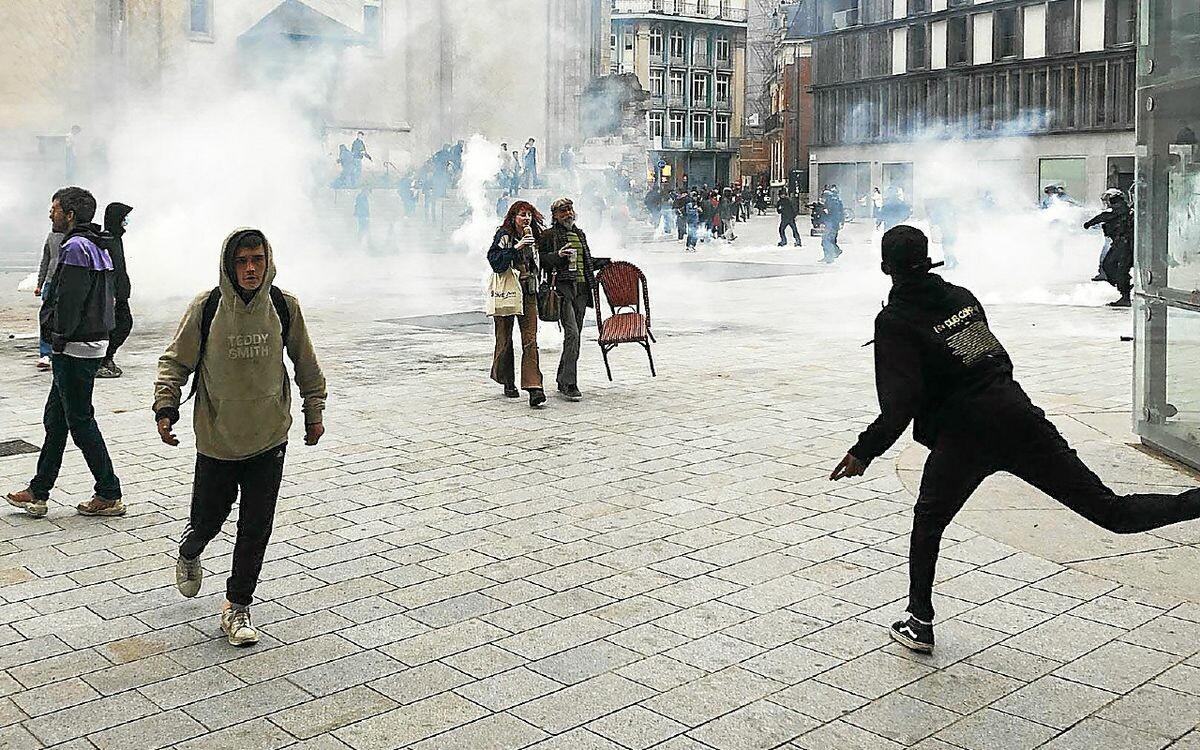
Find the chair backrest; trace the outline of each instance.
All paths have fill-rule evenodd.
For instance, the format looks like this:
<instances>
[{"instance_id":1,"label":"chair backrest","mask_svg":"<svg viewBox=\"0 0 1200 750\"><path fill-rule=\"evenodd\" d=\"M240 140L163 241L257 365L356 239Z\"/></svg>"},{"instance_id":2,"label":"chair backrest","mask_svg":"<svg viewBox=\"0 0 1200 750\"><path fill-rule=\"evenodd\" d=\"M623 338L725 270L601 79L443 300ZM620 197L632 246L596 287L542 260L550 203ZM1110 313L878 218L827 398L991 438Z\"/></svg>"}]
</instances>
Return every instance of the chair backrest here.
<instances>
[{"instance_id":1,"label":"chair backrest","mask_svg":"<svg viewBox=\"0 0 1200 750\"><path fill-rule=\"evenodd\" d=\"M638 267L626 261L613 261L598 272L596 276L599 286L603 289L611 309L630 307L640 311L640 285L645 285L645 277Z\"/></svg>"}]
</instances>

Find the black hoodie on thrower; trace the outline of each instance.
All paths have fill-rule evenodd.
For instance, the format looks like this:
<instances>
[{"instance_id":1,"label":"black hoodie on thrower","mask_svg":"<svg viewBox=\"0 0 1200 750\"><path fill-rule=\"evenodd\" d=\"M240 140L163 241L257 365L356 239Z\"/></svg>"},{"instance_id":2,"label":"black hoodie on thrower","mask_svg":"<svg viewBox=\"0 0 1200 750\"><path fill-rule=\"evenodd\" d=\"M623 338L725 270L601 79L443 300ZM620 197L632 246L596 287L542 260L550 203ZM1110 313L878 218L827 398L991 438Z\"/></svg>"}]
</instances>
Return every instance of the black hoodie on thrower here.
<instances>
[{"instance_id":1,"label":"black hoodie on thrower","mask_svg":"<svg viewBox=\"0 0 1200 750\"><path fill-rule=\"evenodd\" d=\"M123 245L124 221L133 208L125 204L114 201L106 207L104 216L103 233L100 238L100 244L108 251L113 263L115 280L115 299L119 302L129 301L131 293L131 283L128 275Z\"/></svg>"},{"instance_id":2,"label":"black hoodie on thrower","mask_svg":"<svg viewBox=\"0 0 1200 750\"><path fill-rule=\"evenodd\" d=\"M971 429L1018 405L1035 408L1012 375L1013 369L1010 357L990 330L983 307L970 291L947 282L935 274L926 274L894 284L887 304L875 320L875 364L877 388L881 414L862 434L849 453L867 464L890 448L914 419L914 439L931 449L940 430L951 423Z\"/></svg>"}]
</instances>

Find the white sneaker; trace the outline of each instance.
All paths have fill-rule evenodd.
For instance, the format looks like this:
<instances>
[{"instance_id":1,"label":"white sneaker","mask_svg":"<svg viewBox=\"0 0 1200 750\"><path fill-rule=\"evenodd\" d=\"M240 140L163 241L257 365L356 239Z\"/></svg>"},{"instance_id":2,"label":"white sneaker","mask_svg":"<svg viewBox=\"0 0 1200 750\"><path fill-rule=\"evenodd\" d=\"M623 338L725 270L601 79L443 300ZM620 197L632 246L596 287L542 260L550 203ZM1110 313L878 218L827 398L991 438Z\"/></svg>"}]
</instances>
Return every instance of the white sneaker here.
<instances>
[{"instance_id":1,"label":"white sneaker","mask_svg":"<svg viewBox=\"0 0 1200 750\"><path fill-rule=\"evenodd\" d=\"M42 355L38 360L36 364L37 369L42 370L50 369L52 365L51 364L51 358L47 355Z\"/></svg>"},{"instance_id":2,"label":"white sneaker","mask_svg":"<svg viewBox=\"0 0 1200 750\"><path fill-rule=\"evenodd\" d=\"M222 610L221 617L221 627L231 645L238 646L246 646L256 644L259 639L259 635L251 623L249 609L228 607Z\"/></svg>"}]
</instances>

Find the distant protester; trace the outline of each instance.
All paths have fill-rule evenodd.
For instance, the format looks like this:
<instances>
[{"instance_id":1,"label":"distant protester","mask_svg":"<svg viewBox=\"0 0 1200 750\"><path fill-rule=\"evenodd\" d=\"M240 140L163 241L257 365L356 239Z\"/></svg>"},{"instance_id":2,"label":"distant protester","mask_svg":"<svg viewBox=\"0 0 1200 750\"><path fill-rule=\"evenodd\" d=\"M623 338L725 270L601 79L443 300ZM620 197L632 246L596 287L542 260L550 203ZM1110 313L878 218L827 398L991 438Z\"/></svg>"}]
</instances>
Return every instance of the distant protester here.
<instances>
[{"instance_id":1,"label":"distant protester","mask_svg":"<svg viewBox=\"0 0 1200 750\"><path fill-rule=\"evenodd\" d=\"M43 309L51 296L51 288L63 238L63 233L51 230L48 234L44 242L40 261L37 284L34 290L34 295L40 297L42 301ZM49 370L51 366L51 356L52 349L50 340L39 332L39 357L36 364L38 370Z\"/></svg>"},{"instance_id":2,"label":"distant protester","mask_svg":"<svg viewBox=\"0 0 1200 750\"><path fill-rule=\"evenodd\" d=\"M220 531L240 493L236 538L219 625L232 646L257 644L260 635L251 623L250 608L272 531L291 422L291 389L284 360L285 351L292 363L303 406L306 445L315 446L324 434L323 416L327 389L297 298L273 285L276 273L273 250L261 231L247 229L234 231L222 244L217 287L196 297L185 312L174 338L158 362L153 408L159 437L168 446L180 445L172 427L179 419L183 384L192 376L193 420L197 452L189 517L180 545L176 568L176 587L185 598L198 595L204 575L200 556Z\"/></svg>"},{"instance_id":3,"label":"distant protester","mask_svg":"<svg viewBox=\"0 0 1200 750\"><path fill-rule=\"evenodd\" d=\"M799 211L796 200L791 197L781 190L776 205L776 211L780 218L779 225L779 247L787 246L786 230L790 229L794 240L794 244L798 247L802 245L800 234L796 225L796 219Z\"/></svg>"},{"instance_id":4,"label":"distant protester","mask_svg":"<svg viewBox=\"0 0 1200 750\"><path fill-rule=\"evenodd\" d=\"M1120 294L1119 299L1109 303L1109 307L1130 307L1132 286L1131 271L1133 264L1134 222L1132 211L1123 193L1117 189L1108 189L1101 197L1106 206L1105 210L1083 224L1084 229L1100 226L1106 239L1100 258L1100 270L1095 280L1106 281L1115 286Z\"/></svg>"},{"instance_id":5,"label":"distant protester","mask_svg":"<svg viewBox=\"0 0 1200 750\"><path fill-rule=\"evenodd\" d=\"M100 227L92 222L98 205L90 192L78 187L66 187L53 194L50 213L52 231L64 235L49 296L41 310L42 337L52 342L52 383L43 414L45 432L35 475L26 489L6 495L10 504L37 518L48 514L48 500L59 476L68 434L82 453L95 482L92 499L76 505L78 514L89 516L121 516L126 512L120 484L95 417L92 401L96 373L108 347L109 332L114 328L115 276L112 258L103 246Z\"/></svg>"},{"instance_id":6,"label":"distant protester","mask_svg":"<svg viewBox=\"0 0 1200 750\"><path fill-rule=\"evenodd\" d=\"M544 217L531 203L517 199L509 208L501 225L497 230L487 254L489 265L495 274L516 273L521 296L518 315L494 315L495 344L491 373L491 379L503 386L505 396L516 399L519 395L515 378L515 355L512 338L514 325L519 328L521 341L521 388L528 391L530 408L539 408L546 400L540 368L537 334L538 313L537 300L539 275L537 245L543 231Z\"/></svg>"},{"instance_id":7,"label":"distant protester","mask_svg":"<svg viewBox=\"0 0 1200 750\"><path fill-rule=\"evenodd\" d=\"M102 240L102 244L109 253L114 265L115 283L114 327L110 335L108 348L97 372L97 378L119 378L124 372L115 362L116 353L127 340L133 328L133 319L130 306L131 284L127 269L123 239L132 207L122 203L115 202L109 204L105 210Z\"/></svg>"}]
</instances>

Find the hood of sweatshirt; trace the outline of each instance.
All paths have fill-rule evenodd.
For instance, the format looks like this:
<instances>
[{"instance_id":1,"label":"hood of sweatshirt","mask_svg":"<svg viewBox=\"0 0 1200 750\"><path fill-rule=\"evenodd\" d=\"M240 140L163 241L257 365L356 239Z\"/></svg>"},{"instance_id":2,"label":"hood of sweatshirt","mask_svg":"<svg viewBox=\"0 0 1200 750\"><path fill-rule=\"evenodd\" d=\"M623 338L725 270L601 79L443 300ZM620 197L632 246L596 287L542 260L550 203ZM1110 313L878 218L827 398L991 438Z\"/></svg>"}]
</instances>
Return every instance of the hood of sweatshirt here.
<instances>
[{"instance_id":1,"label":"hood of sweatshirt","mask_svg":"<svg viewBox=\"0 0 1200 750\"><path fill-rule=\"evenodd\" d=\"M271 304L269 298L269 288L273 284L276 274L274 255L269 241L261 231L253 228L237 228L224 239L219 276L219 284L222 294L222 306L228 302L236 311L247 312L256 311L261 304ZM247 292L238 286L237 281L235 262L237 244L242 238L252 233L262 236L267 262L267 269L261 286L252 292ZM233 304L234 301L242 304Z\"/></svg>"},{"instance_id":2,"label":"hood of sweatshirt","mask_svg":"<svg viewBox=\"0 0 1200 750\"><path fill-rule=\"evenodd\" d=\"M125 232L123 224L124 220L133 209L131 206L117 202L109 203L105 210L103 228L105 233L109 234L116 237L121 237Z\"/></svg>"}]
</instances>

